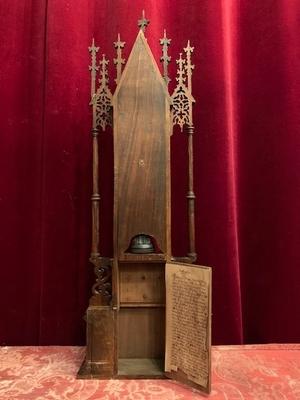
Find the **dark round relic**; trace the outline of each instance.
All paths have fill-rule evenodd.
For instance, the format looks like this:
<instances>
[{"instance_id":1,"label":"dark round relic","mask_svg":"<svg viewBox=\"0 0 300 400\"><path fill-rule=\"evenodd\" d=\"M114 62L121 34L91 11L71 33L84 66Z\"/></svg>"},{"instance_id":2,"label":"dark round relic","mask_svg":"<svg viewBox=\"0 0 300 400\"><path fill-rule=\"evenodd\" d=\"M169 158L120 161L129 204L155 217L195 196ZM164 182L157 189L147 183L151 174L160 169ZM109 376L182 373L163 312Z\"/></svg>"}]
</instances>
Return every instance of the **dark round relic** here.
<instances>
[{"instance_id":1,"label":"dark round relic","mask_svg":"<svg viewBox=\"0 0 300 400\"><path fill-rule=\"evenodd\" d=\"M139 234L132 239L130 248L130 252L139 254L152 253L154 252L154 248L150 236L145 234Z\"/></svg>"}]
</instances>

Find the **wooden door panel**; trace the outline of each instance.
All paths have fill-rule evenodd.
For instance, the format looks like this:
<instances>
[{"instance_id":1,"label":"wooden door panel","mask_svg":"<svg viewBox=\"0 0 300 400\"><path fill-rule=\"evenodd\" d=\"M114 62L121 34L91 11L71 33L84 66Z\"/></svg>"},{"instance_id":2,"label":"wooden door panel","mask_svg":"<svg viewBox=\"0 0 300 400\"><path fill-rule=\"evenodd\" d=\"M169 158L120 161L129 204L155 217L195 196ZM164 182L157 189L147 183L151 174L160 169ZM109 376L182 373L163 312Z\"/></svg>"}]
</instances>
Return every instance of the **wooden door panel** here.
<instances>
[{"instance_id":1,"label":"wooden door panel","mask_svg":"<svg viewBox=\"0 0 300 400\"><path fill-rule=\"evenodd\" d=\"M165 361L165 371L167 376L203 391L209 394L211 383L211 273L211 268L181 263L166 263L166 338Z\"/></svg>"}]
</instances>

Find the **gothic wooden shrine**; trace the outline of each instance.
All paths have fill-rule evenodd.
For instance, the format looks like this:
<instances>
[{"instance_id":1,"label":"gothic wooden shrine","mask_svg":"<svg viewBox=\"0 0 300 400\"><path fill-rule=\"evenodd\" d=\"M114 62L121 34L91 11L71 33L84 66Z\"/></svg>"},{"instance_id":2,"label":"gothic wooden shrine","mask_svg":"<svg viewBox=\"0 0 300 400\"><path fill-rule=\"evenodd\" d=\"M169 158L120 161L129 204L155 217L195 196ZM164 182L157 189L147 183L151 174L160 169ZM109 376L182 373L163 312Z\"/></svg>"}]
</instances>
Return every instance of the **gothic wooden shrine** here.
<instances>
[{"instance_id":1,"label":"gothic wooden shrine","mask_svg":"<svg viewBox=\"0 0 300 400\"><path fill-rule=\"evenodd\" d=\"M103 54L98 66L96 58L99 49L93 41L89 50L91 54L91 104L93 111L93 144L92 249L90 261L94 266L96 278L86 315L87 327L87 351L85 360L78 374L80 378L170 377L183 382L206 392L210 392L210 334L211 312L211 268L192 265L196 259L195 246L193 174L193 128L192 109L194 100L192 94L192 73L194 67L191 62L192 48L189 41L177 61L177 84L172 96L168 90L168 65L170 61L168 50L171 40L166 37L166 31L160 42L162 49L163 77L161 74L145 37L145 29L149 22L143 14L138 34L126 65L122 55L124 45L119 36L114 44L117 52L115 60L117 86L113 95L108 86L107 60ZM187 194L187 204L189 227L189 251L186 257L176 258L171 256L170 137L175 124L188 134L189 176L189 186ZM99 252L99 203L98 136L100 128L104 131L107 125L113 125L114 145L114 251L113 258L102 257ZM99 73L99 87L95 84Z\"/></svg>"}]
</instances>

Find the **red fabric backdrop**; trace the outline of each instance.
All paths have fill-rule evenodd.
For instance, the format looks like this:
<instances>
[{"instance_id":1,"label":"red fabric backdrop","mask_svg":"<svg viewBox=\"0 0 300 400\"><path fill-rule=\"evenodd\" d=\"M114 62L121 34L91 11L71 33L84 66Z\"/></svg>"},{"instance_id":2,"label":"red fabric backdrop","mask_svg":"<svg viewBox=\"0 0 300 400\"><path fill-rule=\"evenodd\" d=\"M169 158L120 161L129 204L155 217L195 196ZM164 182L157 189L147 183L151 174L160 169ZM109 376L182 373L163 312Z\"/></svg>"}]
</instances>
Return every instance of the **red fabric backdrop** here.
<instances>
[{"instance_id":1,"label":"red fabric backdrop","mask_svg":"<svg viewBox=\"0 0 300 400\"><path fill-rule=\"evenodd\" d=\"M50 0L1 0L0 5L0 139L1 285L1 309L0 344L84 344L85 329L82 317L88 301L93 274L88 261L90 246L91 149L89 96L90 92L88 47L93 36L110 59L114 56L112 44L119 32L127 44L124 53L127 58L137 32L136 22L144 8L151 23L147 30L148 40L158 61L160 56L159 40L165 27L172 42L170 51L173 61L170 70L173 88L176 69L174 61L188 38L195 47L193 89L195 99L195 141L196 243L199 263L213 266L213 343L291 342L300 340L299 298L300 286L300 215L299 210L300 182L300 3L296 0L175 0L80 0L72 1ZM187 251L186 186L186 136L176 131L172 138L173 253L182 256ZM101 239L102 255L112 255L112 135L108 131L101 136Z\"/></svg>"}]
</instances>

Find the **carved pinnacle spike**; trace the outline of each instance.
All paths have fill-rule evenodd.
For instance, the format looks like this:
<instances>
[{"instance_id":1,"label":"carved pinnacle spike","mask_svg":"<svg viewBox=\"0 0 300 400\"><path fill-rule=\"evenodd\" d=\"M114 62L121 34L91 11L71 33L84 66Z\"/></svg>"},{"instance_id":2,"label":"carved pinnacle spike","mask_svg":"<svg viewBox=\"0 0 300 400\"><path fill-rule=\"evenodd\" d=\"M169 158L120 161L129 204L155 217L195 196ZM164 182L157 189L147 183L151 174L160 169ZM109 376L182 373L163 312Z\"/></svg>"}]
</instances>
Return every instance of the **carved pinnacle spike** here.
<instances>
[{"instance_id":1,"label":"carved pinnacle spike","mask_svg":"<svg viewBox=\"0 0 300 400\"><path fill-rule=\"evenodd\" d=\"M166 35L166 30L164 30L164 37L160 39L160 43L162 46L162 54L163 54L160 60L163 64L163 76L166 83L168 87L168 85L171 80L168 75L168 65L170 62L172 57L168 56L168 46L170 45L171 41L171 39L168 39Z\"/></svg>"},{"instance_id":2,"label":"carved pinnacle spike","mask_svg":"<svg viewBox=\"0 0 300 400\"><path fill-rule=\"evenodd\" d=\"M98 71L99 67L96 64L96 55L100 48L95 46L94 37L92 43L92 44L88 49L91 54L91 65L89 66L89 70L93 72L94 70L94 72Z\"/></svg>"},{"instance_id":3,"label":"carved pinnacle spike","mask_svg":"<svg viewBox=\"0 0 300 400\"><path fill-rule=\"evenodd\" d=\"M119 81L121 76L122 70L122 65L125 64L125 59L122 58L122 49L124 48L125 44L125 42L122 42L120 39L120 34L118 34L118 37L116 42L114 42L114 46L117 51L117 58L114 58L114 63L116 66L117 72L117 76L115 80L115 81L117 85Z\"/></svg>"},{"instance_id":4,"label":"carved pinnacle spike","mask_svg":"<svg viewBox=\"0 0 300 400\"><path fill-rule=\"evenodd\" d=\"M120 38L120 34L118 34L117 40L118 41L114 42L114 47L117 49L121 48L120 49L124 48L125 44L125 42L121 41Z\"/></svg>"},{"instance_id":5,"label":"carved pinnacle spike","mask_svg":"<svg viewBox=\"0 0 300 400\"><path fill-rule=\"evenodd\" d=\"M190 95L192 91L192 72L194 68L194 65L192 65L191 60L191 54L193 53L194 47L192 47L190 46L190 42L188 39L187 45L188 46L184 48L184 50L186 54L186 63L185 68L187 75L188 81L188 85L187 85Z\"/></svg>"},{"instance_id":6,"label":"carved pinnacle spike","mask_svg":"<svg viewBox=\"0 0 300 400\"><path fill-rule=\"evenodd\" d=\"M95 42L93 37L92 41L92 45L89 47L88 48L89 52L93 53L92 54L92 55L98 52L99 48L100 47L95 46Z\"/></svg>"},{"instance_id":7,"label":"carved pinnacle spike","mask_svg":"<svg viewBox=\"0 0 300 400\"><path fill-rule=\"evenodd\" d=\"M145 16L145 12L143 9L142 14L142 18L138 20L138 27L144 32L145 32L145 28L149 25L150 21L151 20L146 19Z\"/></svg>"},{"instance_id":8,"label":"carved pinnacle spike","mask_svg":"<svg viewBox=\"0 0 300 400\"><path fill-rule=\"evenodd\" d=\"M105 54L102 54L102 58L99 63L101 63L99 64L103 67L101 68L106 68L106 64L107 66L109 62L109 60L107 60Z\"/></svg>"},{"instance_id":9,"label":"carved pinnacle spike","mask_svg":"<svg viewBox=\"0 0 300 400\"><path fill-rule=\"evenodd\" d=\"M185 72L184 68L186 61L186 60L182 58L182 53L180 53L180 55L179 59L176 60L176 64L180 67L177 70L177 75L176 80L179 84L183 85L185 81Z\"/></svg>"},{"instance_id":10,"label":"carved pinnacle spike","mask_svg":"<svg viewBox=\"0 0 300 400\"><path fill-rule=\"evenodd\" d=\"M109 64L109 60L106 59L105 54L104 55L103 53L102 58L99 62L99 63L101 67L100 73L101 77L100 77L99 81L102 87L103 86L107 86L109 80L108 77L107 65Z\"/></svg>"},{"instance_id":11,"label":"carved pinnacle spike","mask_svg":"<svg viewBox=\"0 0 300 400\"><path fill-rule=\"evenodd\" d=\"M95 42L93 37L92 44L88 49L91 54L91 64L89 67L89 69L91 73L91 98L90 105L92 105L93 115L93 128L96 129L96 106L95 102L96 94L96 76L98 69L99 71L99 66L96 65L96 57L98 50L99 52L99 47L95 46Z\"/></svg>"}]
</instances>

